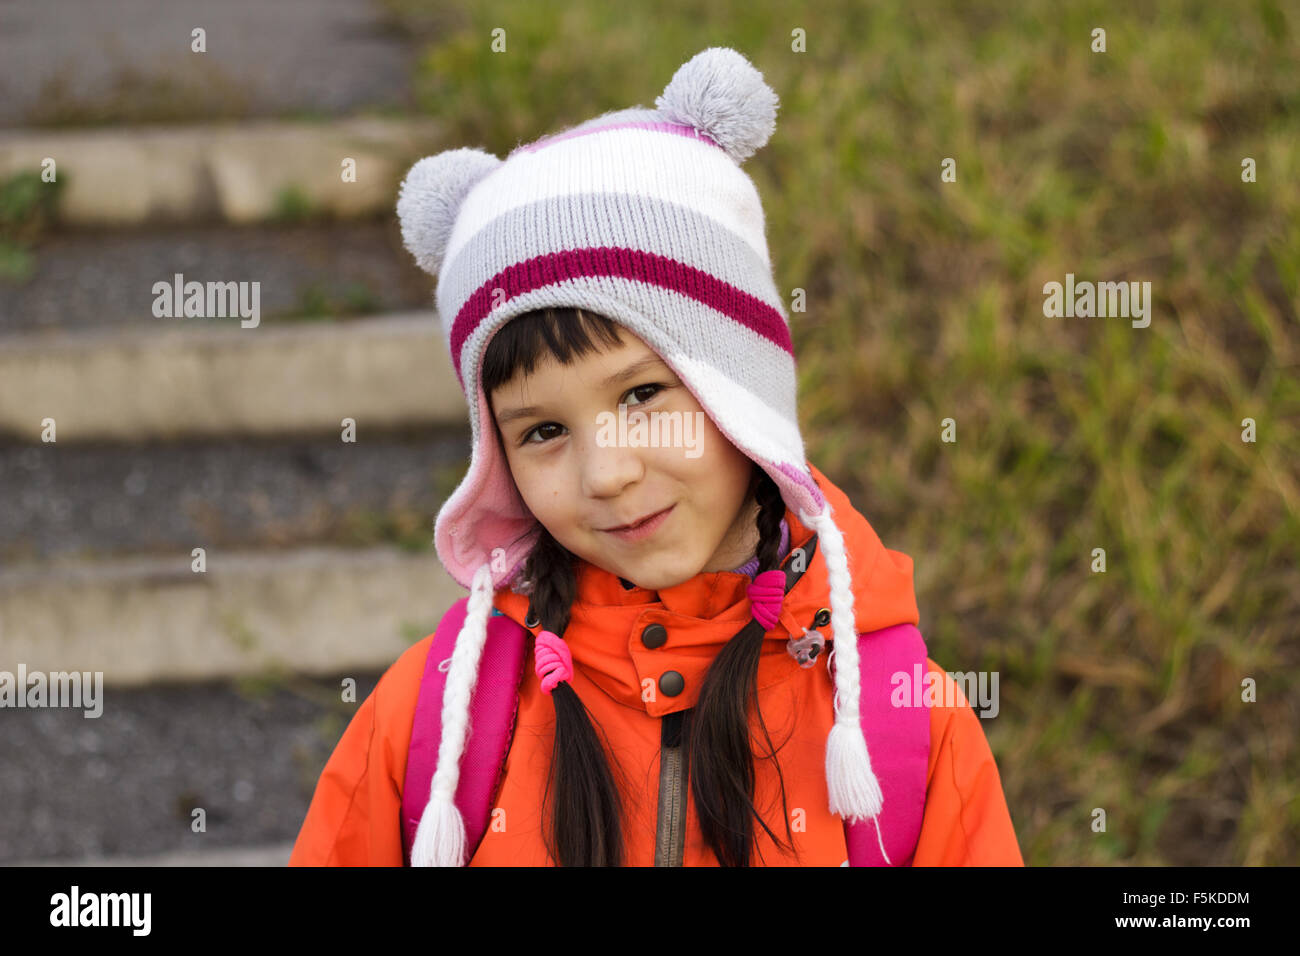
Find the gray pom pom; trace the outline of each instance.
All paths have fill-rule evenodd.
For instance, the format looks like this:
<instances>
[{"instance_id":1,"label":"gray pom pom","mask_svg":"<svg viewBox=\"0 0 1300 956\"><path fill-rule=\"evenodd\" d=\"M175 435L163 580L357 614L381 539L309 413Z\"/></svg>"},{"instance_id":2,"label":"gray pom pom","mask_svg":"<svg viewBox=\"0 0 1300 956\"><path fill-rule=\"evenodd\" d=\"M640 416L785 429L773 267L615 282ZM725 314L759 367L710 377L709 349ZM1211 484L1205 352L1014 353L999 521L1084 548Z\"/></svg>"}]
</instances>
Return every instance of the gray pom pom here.
<instances>
[{"instance_id":1,"label":"gray pom pom","mask_svg":"<svg viewBox=\"0 0 1300 956\"><path fill-rule=\"evenodd\" d=\"M655 104L659 111L672 120L695 128L710 135L739 165L765 145L774 131L778 97L764 81L761 73L741 54L731 48L715 47L702 51L679 68Z\"/></svg>"},{"instance_id":2,"label":"gray pom pom","mask_svg":"<svg viewBox=\"0 0 1300 956\"><path fill-rule=\"evenodd\" d=\"M420 159L411 167L400 187L396 208L404 244L424 271L437 276L460 208L471 189L503 162L497 157L476 148L458 148Z\"/></svg>"}]
</instances>

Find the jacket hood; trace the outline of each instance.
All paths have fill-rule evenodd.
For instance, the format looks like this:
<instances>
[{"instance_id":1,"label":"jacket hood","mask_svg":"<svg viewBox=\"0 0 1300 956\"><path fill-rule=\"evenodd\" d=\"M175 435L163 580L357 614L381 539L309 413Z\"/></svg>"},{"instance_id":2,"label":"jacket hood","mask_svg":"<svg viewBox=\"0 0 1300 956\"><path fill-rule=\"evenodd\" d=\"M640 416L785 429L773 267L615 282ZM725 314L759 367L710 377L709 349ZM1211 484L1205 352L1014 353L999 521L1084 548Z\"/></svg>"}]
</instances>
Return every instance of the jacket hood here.
<instances>
[{"instance_id":1,"label":"jacket hood","mask_svg":"<svg viewBox=\"0 0 1300 956\"><path fill-rule=\"evenodd\" d=\"M613 697L658 717L693 705L703 674L720 647L748 623L752 615L747 590L751 577L732 571L702 572L675 586L657 590L625 586L619 577L580 558L577 568L577 595L565 635L576 665ZM855 509L845 494L810 463L810 473L832 507L832 517L843 536L851 576L857 632L863 633L902 623L919 624L913 581L913 561L907 554L886 548L866 518ZM759 688L788 678L802 669L785 651L785 641L813 627L818 611L830 608L830 585L822 548L818 547L804 574L785 597L777 625L767 633L759 668ZM663 651L671 651L673 666L685 676L686 691L676 696L643 701L644 675L663 665ZM504 587L495 592L494 607L526 628L530 598ZM653 662L640 659L648 653L640 637L649 624L661 624L670 638ZM786 516L793 548L806 547L813 534L787 505ZM834 645L830 625L819 628L829 645ZM527 629L538 634L540 626Z\"/></svg>"}]
</instances>

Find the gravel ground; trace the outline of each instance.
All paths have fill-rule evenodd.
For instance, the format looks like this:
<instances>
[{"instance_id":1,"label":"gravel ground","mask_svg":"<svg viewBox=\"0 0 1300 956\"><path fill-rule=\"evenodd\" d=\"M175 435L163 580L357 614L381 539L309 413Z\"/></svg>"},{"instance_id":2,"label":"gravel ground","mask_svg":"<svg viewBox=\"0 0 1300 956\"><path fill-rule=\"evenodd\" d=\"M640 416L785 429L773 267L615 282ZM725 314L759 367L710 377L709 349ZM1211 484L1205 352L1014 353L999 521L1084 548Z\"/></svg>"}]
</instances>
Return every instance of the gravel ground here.
<instances>
[{"instance_id":1,"label":"gravel ground","mask_svg":"<svg viewBox=\"0 0 1300 956\"><path fill-rule=\"evenodd\" d=\"M259 282L259 305L262 322L273 322L287 315L348 316L433 308L434 279L417 268L402 243L395 215L380 221L245 227L222 225L54 233L43 237L34 249L36 263L33 273L23 284L0 280L0 334L51 329L97 328L130 324L178 323L186 320L153 317L153 284L181 273L186 281ZM430 335L436 332L431 313Z\"/></svg>"},{"instance_id":2,"label":"gravel ground","mask_svg":"<svg viewBox=\"0 0 1300 956\"><path fill-rule=\"evenodd\" d=\"M0 565L25 559L64 556L185 552L196 546L233 548L283 547L313 544L367 545L384 540L404 540L412 546L431 541L433 522L443 498L465 472L470 451L467 429L382 434L358 432L358 443L343 443L336 437L165 443L136 445L88 444L0 445L0 536Z\"/></svg>"},{"instance_id":3,"label":"gravel ground","mask_svg":"<svg viewBox=\"0 0 1300 956\"><path fill-rule=\"evenodd\" d=\"M353 674L324 679L293 678L271 685L250 681L103 691L103 713L87 719L79 709L6 709L0 719L0 862L70 860L93 856L132 856L293 842L301 825L320 773L352 715L381 676ZM357 679L356 703L340 702L340 681L345 676ZM206 811L206 832L196 833L190 829L195 807Z\"/></svg>"},{"instance_id":4,"label":"gravel ground","mask_svg":"<svg viewBox=\"0 0 1300 956\"><path fill-rule=\"evenodd\" d=\"M51 123L164 120L197 122L220 117L260 116L300 111L330 115L371 107L401 107L410 105L409 75L416 46L402 30L393 27L378 0L134 0L6 0L0 6L0 127ZM206 52L191 52L191 32L198 26L206 30Z\"/></svg>"}]
</instances>

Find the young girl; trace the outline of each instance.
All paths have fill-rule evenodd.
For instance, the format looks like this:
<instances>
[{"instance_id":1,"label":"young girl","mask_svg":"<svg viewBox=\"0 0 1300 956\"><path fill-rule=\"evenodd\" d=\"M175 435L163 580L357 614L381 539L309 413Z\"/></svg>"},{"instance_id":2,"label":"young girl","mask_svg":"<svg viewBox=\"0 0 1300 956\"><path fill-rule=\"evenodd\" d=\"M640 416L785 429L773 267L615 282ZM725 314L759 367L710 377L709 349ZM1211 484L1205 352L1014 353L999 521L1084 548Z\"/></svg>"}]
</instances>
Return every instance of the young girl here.
<instances>
[{"instance_id":1,"label":"young girl","mask_svg":"<svg viewBox=\"0 0 1300 956\"><path fill-rule=\"evenodd\" d=\"M796 412L796 378L788 318L772 277L759 193L740 167L773 133L777 99L753 65L734 50L712 47L683 64L652 109L615 111L513 151L505 161L473 148L447 151L414 164L396 205L407 247L437 282L437 305L455 369L469 406L474 451L467 476L439 512L434 537L440 561L470 593L446 673L433 782L412 792L424 809L411 847L404 844L401 807L419 695L433 634L403 653L360 707L325 768L290 859L297 865L521 865L857 865L1023 865L995 764L974 711L923 649L909 556L887 549L842 492L806 460ZM504 615L529 631L512 734L491 804L492 825L470 840L455 800L462 759L475 740L469 714L490 615ZM911 689L924 671L937 697Z\"/></svg>"}]
</instances>

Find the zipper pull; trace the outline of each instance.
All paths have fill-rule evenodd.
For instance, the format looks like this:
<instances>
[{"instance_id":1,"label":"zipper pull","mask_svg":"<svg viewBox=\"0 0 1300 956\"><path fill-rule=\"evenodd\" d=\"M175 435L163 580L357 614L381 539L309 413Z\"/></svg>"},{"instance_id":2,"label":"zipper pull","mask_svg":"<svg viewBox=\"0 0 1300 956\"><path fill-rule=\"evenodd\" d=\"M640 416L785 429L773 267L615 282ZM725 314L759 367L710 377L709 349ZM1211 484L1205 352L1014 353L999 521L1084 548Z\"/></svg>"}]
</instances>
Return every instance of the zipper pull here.
<instances>
[{"instance_id":1,"label":"zipper pull","mask_svg":"<svg viewBox=\"0 0 1300 956\"><path fill-rule=\"evenodd\" d=\"M821 632L804 627L802 636L798 638L791 638L787 644L787 651L794 657L801 667L806 669L815 666L816 660L825 648L825 640Z\"/></svg>"}]
</instances>

